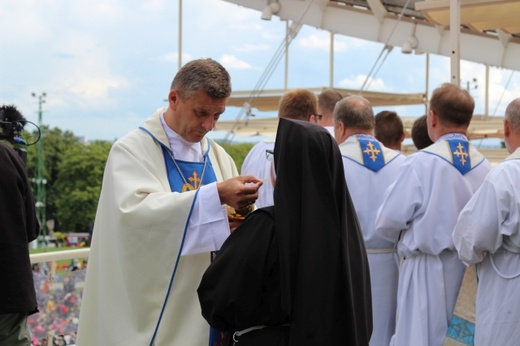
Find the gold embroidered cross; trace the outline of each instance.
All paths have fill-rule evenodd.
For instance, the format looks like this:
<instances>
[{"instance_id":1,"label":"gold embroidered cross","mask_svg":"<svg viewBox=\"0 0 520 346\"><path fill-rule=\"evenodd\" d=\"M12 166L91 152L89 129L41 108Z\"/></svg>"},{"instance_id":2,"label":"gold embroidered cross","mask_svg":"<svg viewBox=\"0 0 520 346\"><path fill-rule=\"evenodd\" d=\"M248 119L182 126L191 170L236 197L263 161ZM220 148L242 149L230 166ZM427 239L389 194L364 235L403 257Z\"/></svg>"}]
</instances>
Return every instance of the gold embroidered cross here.
<instances>
[{"instance_id":1,"label":"gold embroidered cross","mask_svg":"<svg viewBox=\"0 0 520 346\"><path fill-rule=\"evenodd\" d=\"M462 164L463 165L465 165L466 161L466 158L470 155L464 151L464 148L460 142L459 141L457 148L457 150L452 153L457 156Z\"/></svg>"},{"instance_id":2,"label":"gold embroidered cross","mask_svg":"<svg viewBox=\"0 0 520 346\"><path fill-rule=\"evenodd\" d=\"M375 162L380 152L380 150L374 147L372 143L373 142L368 142L367 147L363 152L369 155L373 162Z\"/></svg>"},{"instance_id":3,"label":"gold embroidered cross","mask_svg":"<svg viewBox=\"0 0 520 346\"><path fill-rule=\"evenodd\" d=\"M195 170L192 177L188 178L189 181L193 182L193 186L196 190L199 184L200 186L201 179L197 177L199 176Z\"/></svg>"}]
</instances>

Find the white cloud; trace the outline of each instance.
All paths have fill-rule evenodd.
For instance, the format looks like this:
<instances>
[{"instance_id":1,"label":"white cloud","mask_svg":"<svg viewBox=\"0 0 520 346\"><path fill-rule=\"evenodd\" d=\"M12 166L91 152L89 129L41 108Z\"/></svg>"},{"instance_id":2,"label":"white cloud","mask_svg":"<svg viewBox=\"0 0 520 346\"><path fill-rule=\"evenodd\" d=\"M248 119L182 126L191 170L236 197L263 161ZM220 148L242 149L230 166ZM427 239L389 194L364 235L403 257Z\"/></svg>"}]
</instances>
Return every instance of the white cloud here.
<instances>
[{"instance_id":1,"label":"white cloud","mask_svg":"<svg viewBox=\"0 0 520 346\"><path fill-rule=\"evenodd\" d=\"M171 63L178 63L178 59L179 55L178 52L169 52L159 56L158 61L166 62ZM188 53L183 53L182 56L182 61L184 62L189 61L193 59Z\"/></svg>"},{"instance_id":2,"label":"white cloud","mask_svg":"<svg viewBox=\"0 0 520 346\"><path fill-rule=\"evenodd\" d=\"M244 43L244 44L237 48L236 49L237 51L242 52L250 52L267 50L271 48L268 44L264 43L253 44L249 43Z\"/></svg>"},{"instance_id":3,"label":"white cloud","mask_svg":"<svg viewBox=\"0 0 520 346\"><path fill-rule=\"evenodd\" d=\"M305 37L300 38L298 41L300 47L307 49L318 49L326 51L330 51L330 34L325 34L327 35L316 33L318 34L311 34ZM346 43L340 40L334 40L334 51L345 51L347 46Z\"/></svg>"},{"instance_id":4,"label":"white cloud","mask_svg":"<svg viewBox=\"0 0 520 346\"><path fill-rule=\"evenodd\" d=\"M519 78L515 78L515 72L495 67L489 67L488 88L487 96L488 108L488 115L493 116L503 116L507 106L516 96L520 94L520 87L517 82ZM486 69L484 65L461 60L460 68L461 86L469 90L470 94L474 97L476 106L475 109L475 114L485 114L486 92Z\"/></svg>"},{"instance_id":5,"label":"white cloud","mask_svg":"<svg viewBox=\"0 0 520 346\"><path fill-rule=\"evenodd\" d=\"M45 121L50 125L73 131L77 135L86 135L91 139L120 137L129 130L139 125L153 110L162 105L178 63L178 1L160 0L138 0L130 3L126 0L56 0L46 1L24 0L0 1L0 97L2 102L17 104L29 118L35 113L36 105L29 93L46 91L48 95L45 105ZM277 49L284 43L286 23L274 15L271 21L260 20L260 12L222 0L183 0L182 59L184 63L198 57L217 57L232 72L233 84L245 89L258 80ZM331 35L326 31L304 25L290 48L290 87L302 87L326 84L328 80L329 52ZM358 90L363 84L381 49L381 44L341 35L334 35L335 63L334 86ZM369 90L390 92L394 91L423 92L425 75L423 64L411 64L411 59L396 58L393 52L372 81L367 82ZM501 115L509 102L520 93L520 73L516 72L510 81L511 71L491 68L489 84L489 111ZM461 62L462 81L477 77L479 86L475 91L476 109L483 110L485 98L485 69L482 65ZM443 82L449 81L450 63L448 58L431 55L429 91ZM268 88L284 88L284 70L282 61L268 82ZM235 113L223 115L235 118Z\"/></svg>"},{"instance_id":6,"label":"white cloud","mask_svg":"<svg viewBox=\"0 0 520 346\"><path fill-rule=\"evenodd\" d=\"M253 67L248 63L244 61L243 61L232 55L225 55L221 57L220 62L223 65L227 68L232 69L250 69Z\"/></svg>"},{"instance_id":7,"label":"white cloud","mask_svg":"<svg viewBox=\"0 0 520 346\"><path fill-rule=\"evenodd\" d=\"M389 88L385 84L384 80L380 78L373 79L370 76L367 82L367 75L357 75L341 80L338 84L343 88L359 90L363 85L366 80L365 90L369 86L368 90L373 91L389 91Z\"/></svg>"},{"instance_id":8,"label":"white cloud","mask_svg":"<svg viewBox=\"0 0 520 346\"><path fill-rule=\"evenodd\" d=\"M366 40L342 35L335 35L335 41L336 41L335 45L343 44L347 48L351 50L359 50L375 46L380 44L372 42Z\"/></svg>"},{"instance_id":9,"label":"white cloud","mask_svg":"<svg viewBox=\"0 0 520 346\"><path fill-rule=\"evenodd\" d=\"M507 105L516 97L520 94L520 75L516 72L490 66L489 71L487 99L488 105L488 115L493 116L503 116ZM483 115L486 111L486 69L484 65L467 61L461 61L460 66L460 82L462 87L469 90L475 101L475 115ZM437 59L436 64L430 71L430 78L431 92L443 82L449 82L449 75L451 68L451 63L447 57L442 59ZM440 78L441 75L446 78Z\"/></svg>"},{"instance_id":10,"label":"white cloud","mask_svg":"<svg viewBox=\"0 0 520 346\"><path fill-rule=\"evenodd\" d=\"M146 11L152 11L150 12L160 11L164 9L166 0L147 0L145 1L144 1L139 4L139 8Z\"/></svg>"}]
</instances>

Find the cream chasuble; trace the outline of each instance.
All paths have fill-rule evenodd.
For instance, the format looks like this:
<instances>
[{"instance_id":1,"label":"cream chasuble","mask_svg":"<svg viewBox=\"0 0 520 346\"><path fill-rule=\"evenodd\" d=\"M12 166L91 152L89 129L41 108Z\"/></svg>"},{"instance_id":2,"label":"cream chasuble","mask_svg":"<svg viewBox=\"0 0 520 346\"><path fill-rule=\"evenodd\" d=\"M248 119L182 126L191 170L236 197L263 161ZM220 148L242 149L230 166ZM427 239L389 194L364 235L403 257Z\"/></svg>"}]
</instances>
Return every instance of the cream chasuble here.
<instances>
[{"instance_id":1,"label":"cream chasuble","mask_svg":"<svg viewBox=\"0 0 520 346\"><path fill-rule=\"evenodd\" d=\"M196 291L202 275L210 262L210 252L183 256L179 255L186 225L197 191L171 192L164 155L160 146L150 133L165 147L169 147L168 140L161 124L160 116L164 110L160 109L141 126L147 131L138 128L113 144L107 163L95 223L80 316L77 346L106 345L150 345L163 306L162 320L156 334L154 345L187 345L208 346L209 326L201 315ZM218 182L238 175L234 161L222 148L211 140L202 139L203 152L209 151L209 159ZM175 275L168 300L165 301L174 269ZM215 244L213 250L218 250L221 244Z\"/></svg>"}]
</instances>

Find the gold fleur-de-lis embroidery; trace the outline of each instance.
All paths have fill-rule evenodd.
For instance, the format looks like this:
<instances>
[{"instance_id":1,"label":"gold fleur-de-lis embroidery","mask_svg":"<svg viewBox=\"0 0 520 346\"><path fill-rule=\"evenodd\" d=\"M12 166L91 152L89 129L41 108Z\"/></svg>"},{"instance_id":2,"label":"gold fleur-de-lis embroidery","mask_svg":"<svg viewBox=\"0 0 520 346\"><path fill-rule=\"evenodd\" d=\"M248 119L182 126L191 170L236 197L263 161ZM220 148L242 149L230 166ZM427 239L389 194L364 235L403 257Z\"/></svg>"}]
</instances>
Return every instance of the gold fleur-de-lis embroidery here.
<instances>
[{"instance_id":1,"label":"gold fleur-de-lis embroidery","mask_svg":"<svg viewBox=\"0 0 520 346\"><path fill-rule=\"evenodd\" d=\"M363 152L369 155L370 155L370 159L374 162L375 162L378 156L381 151L379 149L375 148L372 142L368 142L367 147Z\"/></svg>"},{"instance_id":2,"label":"gold fleur-de-lis embroidery","mask_svg":"<svg viewBox=\"0 0 520 346\"><path fill-rule=\"evenodd\" d=\"M464 151L464 148L460 142L459 142L457 146L457 150L452 153L456 156L457 156L460 161L462 165L466 165L464 164L468 161L466 159L469 155L468 153Z\"/></svg>"}]
</instances>

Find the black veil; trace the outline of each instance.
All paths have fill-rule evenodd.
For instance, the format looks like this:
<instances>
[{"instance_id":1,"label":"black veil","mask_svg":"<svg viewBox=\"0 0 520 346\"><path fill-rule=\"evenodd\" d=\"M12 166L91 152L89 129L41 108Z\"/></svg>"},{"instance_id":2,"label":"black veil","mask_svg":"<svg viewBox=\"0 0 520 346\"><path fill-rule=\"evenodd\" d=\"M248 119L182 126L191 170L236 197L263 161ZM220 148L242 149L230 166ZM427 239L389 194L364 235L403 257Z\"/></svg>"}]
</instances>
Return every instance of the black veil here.
<instances>
[{"instance_id":1,"label":"black veil","mask_svg":"<svg viewBox=\"0 0 520 346\"><path fill-rule=\"evenodd\" d=\"M335 141L325 129L312 123L281 118L279 123L274 152L276 183L274 194L276 221L276 235L279 246L282 309L291 316L290 345L368 345L372 329L371 297L369 271L365 247L355 211L346 184L340 151Z\"/></svg>"}]
</instances>

